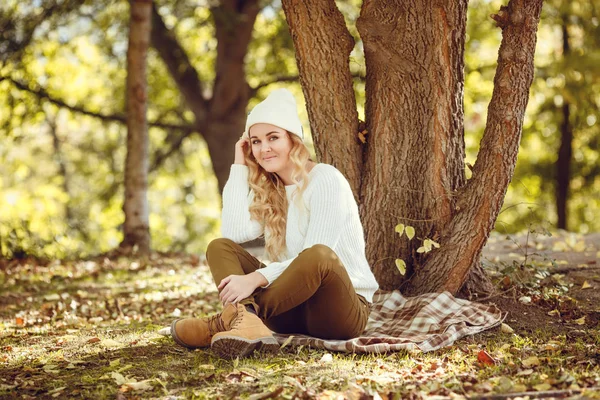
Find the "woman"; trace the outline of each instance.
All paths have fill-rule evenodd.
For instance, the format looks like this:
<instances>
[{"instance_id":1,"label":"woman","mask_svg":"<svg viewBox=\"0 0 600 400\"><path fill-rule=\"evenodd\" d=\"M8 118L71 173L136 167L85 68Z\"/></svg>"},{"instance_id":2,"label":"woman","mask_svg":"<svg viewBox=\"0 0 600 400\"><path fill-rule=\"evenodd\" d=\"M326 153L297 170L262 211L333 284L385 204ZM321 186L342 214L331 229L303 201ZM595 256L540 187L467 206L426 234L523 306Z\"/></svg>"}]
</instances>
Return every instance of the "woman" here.
<instances>
[{"instance_id":1,"label":"woman","mask_svg":"<svg viewBox=\"0 0 600 400\"><path fill-rule=\"evenodd\" d=\"M212 241L208 246L206 257L224 307L223 312L208 318L190 318L174 321L171 327L171 335L178 344L191 348L211 346L216 353L226 358L243 357L255 350L274 352L280 347L271 332L305 334L326 339L346 339L359 336L366 324L373 295L378 286L365 257L364 235L357 207L349 183L335 167L313 162L302 140L302 129L293 95L284 88L274 91L248 114L245 132L235 146L235 160L223 192L222 230L223 238ZM266 266L238 245L264 235L266 257L273 261Z\"/></svg>"}]
</instances>

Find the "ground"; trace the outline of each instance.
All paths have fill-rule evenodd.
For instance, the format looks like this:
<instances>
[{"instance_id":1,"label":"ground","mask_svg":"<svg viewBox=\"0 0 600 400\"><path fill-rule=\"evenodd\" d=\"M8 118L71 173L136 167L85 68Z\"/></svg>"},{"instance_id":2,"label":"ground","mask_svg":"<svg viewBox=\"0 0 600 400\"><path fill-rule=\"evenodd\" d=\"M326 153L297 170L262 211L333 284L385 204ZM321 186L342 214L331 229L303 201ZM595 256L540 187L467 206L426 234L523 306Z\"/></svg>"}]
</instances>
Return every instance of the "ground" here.
<instances>
[{"instance_id":1,"label":"ground","mask_svg":"<svg viewBox=\"0 0 600 400\"><path fill-rule=\"evenodd\" d=\"M260 356L230 361L218 359L208 350L189 351L158 335L156 331L178 317L208 315L218 310L218 296L203 260L195 256L176 254L154 254L148 259L132 259L115 255L75 261L44 261L29 259L0 262L0 398L178 399L229 398L367 399L374 398L478 398L501 399L528 396L532 398L600 398L600 325L600 268L598 264L600 234L583 236L560 233L550 237L530 232L506 237L492 236L484 253L484 265L498 287L498 295L478 301L497 304L507 315L503 326L458 341L454 346L426 354L401 352L366 356L339 354L316 349L284 347L277 356Z\"/></svg>"}]
</instances>

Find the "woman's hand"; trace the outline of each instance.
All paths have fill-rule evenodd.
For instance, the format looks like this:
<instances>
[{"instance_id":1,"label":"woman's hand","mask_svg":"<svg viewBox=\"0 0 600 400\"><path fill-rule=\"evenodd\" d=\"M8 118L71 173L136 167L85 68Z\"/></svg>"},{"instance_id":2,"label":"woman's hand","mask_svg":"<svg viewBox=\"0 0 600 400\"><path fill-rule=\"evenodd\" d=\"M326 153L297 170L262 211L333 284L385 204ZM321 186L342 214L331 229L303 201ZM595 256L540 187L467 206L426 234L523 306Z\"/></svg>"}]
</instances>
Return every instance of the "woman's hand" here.
<instances>
[{"instance_id":1,"label":"woman's hand","mask_svg":"<svg viewBox=\"0 0 600 400\"><path fill-rule=\"evenodd\" d=\"M230 303L236 303L248 297L260 286L268 283L262 274L255 272L247 275L230 275L222 280L217 288L220 292L219 296L223 305Z\"/></svg>"},{"instance_id":2,"label":"woman's hand","mask_svg":"<svg viewBox=\"0 0 600 400\"><path fill-rule=\"evenodd\" d=\"M234 162L235 164L246 165L245 156L246 150L250 144L249 139L245 133L243 133L239 140L236 142L235 149L235 155Z\"/></svg>"}]
</instances>

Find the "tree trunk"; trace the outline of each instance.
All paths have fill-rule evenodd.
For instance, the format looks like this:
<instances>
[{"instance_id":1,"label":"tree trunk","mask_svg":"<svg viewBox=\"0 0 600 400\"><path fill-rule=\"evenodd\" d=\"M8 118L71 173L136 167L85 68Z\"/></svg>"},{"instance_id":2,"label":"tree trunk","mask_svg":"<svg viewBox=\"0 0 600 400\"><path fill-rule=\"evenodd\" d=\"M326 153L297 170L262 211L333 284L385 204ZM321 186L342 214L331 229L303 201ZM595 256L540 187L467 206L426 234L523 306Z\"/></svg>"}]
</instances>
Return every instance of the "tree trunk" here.
<instances>
[{"instance_id":1,"label":"tree trunk","mask_svg":"<svg viewBox=\"0 0 600 400\"><path fill-rule=\"evenodd\" d=\"M125 199L123 208L125 213L124 238L119 247L127 249L137 246L139 253L148 253L150 249L149 216L147 197L148 179L148 131L146 118L147 100L146 65L147 54L150 40L152 0L131 0L130 5L130 19L129 42L127 57L127 127L128 131L127 140L127 152L125 170Z\"/></svg>"},{"instance_id":2,"label":"tree trunk","mask_svg":"<svg viewBox=\"0 0 600 400\"><path fill-rule=\"evenodd\" d=\"M408 277L426 257L416 252L421 242L394 235L394 226L400 222L414 227L419 238L437 238L452 216L453 192L464 183L463 97L463 59L467 5L465 0L432 5L428 0L413 2L409 7L400 2L387 2L379 0L364 2L357 25L364 43L367 70L366 83L366 121L369 135L363 185L361 191L363 220L368 222L365 227L368 257L382 287L388 289L398 287L404 280L393 265L394 258L405 259Z\"/></svg>"},{"instance_id":3,"label":"tree trunk","mask_svg":"<svg viewBox=\"0 0 600 400\"><path fill-rule=\"evenodd\" d=\"M367 255L382 289L402 287L410 294L446 290L457 294L470 270L473 281L469 288L488 292L492 287L479 265L480 253L495 221L514 168L528 93L533 74L533 53L542 0L525 2L513 1L501 9L498 19L503 28L504 37L500 52L498 71L485 134L472 180L467 183L464 174L464 140L463 123L464 49L467 0L443 2L416 1L407 6L400 2L365 0L357 24L364 46L367 71L366 82L366 122L368 133L366 145L359 152L347 144L349 139L355 141L357 124L349 121L357 117L352 88L347 82L349 77L347 31L342 24L333 0L284 0L283 5L295 45L301 81L313 130L328 139L315 142L317 153L341 161L338 166L358 189L367 246ZM411 240L394 234L394 226L399 222L416 227L416 238ZM426 237L441 243L441 248L422 254L416 251ZM406 276L400 275L394 266L394 258L402 258L408 266Z\"/></svg>"},{"instance_id":4,"label":"tree trunk","mask_svg":"<svg viewBox=\"0 0 600 400\"><path fill-rule=\"evenodd\" d=\"M331 164L343 171L349 181L358 200L361 178L362 150L358 137L358 117L351 73L348 64L349 56L354 46L354 42L345 25L343 16L333 1L310 0L304 1L287 1L283 0L282 4L296 49L295 53L301 82L306 102L316 154L320 162Z\"/></svg>"},{"instance_id":5,"label":"tree trunk","mask_svg":"<svg viewBox=\"0 0 600 400\"><path fill-rule=\"evenodd\" d=\"M561 139L556 166L556 171L557 175L556 182L557 229L568 229L567 221L568 213L568 200L570 180L570 167L572 155L573 130L570 121L570 105L566 97L563 101L562 110ZM570 52L569 38L567 24L567 17L564 17L562 26L563 46L563 58L566 58Z\"/></svg>"},{"instance_id":6,"label":"tree trunk","mask_svg":"<svg viewBox=\"0 0 600 400\"><path fill-rule=\"evenodd\" d=\"M215 67L216 77L212 89L212 96L208 99L203 97L206 84L200 80L197 72L173 33L166 26L155 7L153 13L152 44L157 50L182 94L186 104L195 116L195 126L206 142L221 194L229 175L230 167L234 159L234 145L243 132L247 115L246 111L251 91L245 77L244 62L256 17L259 11L258 0L250 0L242 2L231 0L222 0L217 7L211 8L214 22L217 42L217 58Z\"/></svg>"},{"instance_id":7,"label":"tree trunk","mask_svg":"<svg viewBox=\"0 0 600 400\"><path fill-rule=\"evenodd\" d=\"M407 292L411 294L445 290L455 293L461 288L473 265L479 262L482 250L492 230L514 171L522 132L522 126L534 72L534 56L537 29L543 0L526 1L511 0L506 7L502 6L498 14L493 16L502 30L503 38L500 46L497 70L494 81L494 88L488 111L486 125L472 177L465 186L459 189L456 194L455 215L441 233L441 251L433 251L410 283L410 288Z\"/></svg>"}]
</instances>

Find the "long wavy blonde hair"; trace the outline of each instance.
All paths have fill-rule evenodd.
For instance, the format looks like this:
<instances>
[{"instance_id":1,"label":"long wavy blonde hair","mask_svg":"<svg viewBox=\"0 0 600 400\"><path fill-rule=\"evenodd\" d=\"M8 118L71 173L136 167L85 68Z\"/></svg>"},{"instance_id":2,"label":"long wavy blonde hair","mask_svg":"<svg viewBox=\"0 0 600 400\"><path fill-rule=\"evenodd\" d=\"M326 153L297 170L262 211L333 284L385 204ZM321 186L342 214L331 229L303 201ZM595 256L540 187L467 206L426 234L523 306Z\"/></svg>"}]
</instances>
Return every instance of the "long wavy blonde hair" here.
<instances>
[{"instance_id":1,"label":"long wavy blonde hair","mask_svg":"<svg viewBox=\"0 0 600 400\"><path fill-rule=\"evenodd\" d=\"M252 153L251 146L249 146L245 156L246 163L249 169L249 187L254 191L254 199L249 209L252 218L262 223L264 230L266 257L272 261L281 261L284 257L284 251L286 247L286 229L288 202L286 195L285 184L277 174L268 172L260 166ZM294 165L291 178L298 187L294 195L293 200L302 211L303 209L302 195L308 184L308 174L306 170L306 165L310 159L310 153L300 137L294 134L286 133L293 143L288 157Z\"/></svg>"}]
</instances>

